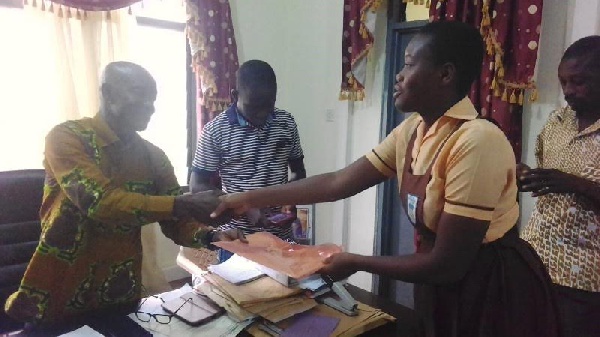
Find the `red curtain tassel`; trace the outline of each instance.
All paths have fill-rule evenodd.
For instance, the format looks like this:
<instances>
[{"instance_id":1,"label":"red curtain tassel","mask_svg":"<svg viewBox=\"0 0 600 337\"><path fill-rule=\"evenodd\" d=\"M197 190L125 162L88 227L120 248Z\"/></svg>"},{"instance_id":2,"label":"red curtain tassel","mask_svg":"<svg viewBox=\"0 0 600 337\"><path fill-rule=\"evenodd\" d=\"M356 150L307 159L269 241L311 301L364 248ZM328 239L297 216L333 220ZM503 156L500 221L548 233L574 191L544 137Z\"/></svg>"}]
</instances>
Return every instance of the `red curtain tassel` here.
<instances>
[{"instance_id":1,"label":"red curtain tassel","mask_svg":"<svg viewBox=\"0 0 600 337\"><path fill-rule=\"evenodd\" d=\"M524 101L524 89L521 89L519 90L520 92L518 100L518 104L520 105L523 105Z\"/></svg>"},{"instance_id":2,"label":"red curtain tassel","mask_svg":"<svg viewBox=\"0 0 600 337\"><path fill-rule=\"evenodd\" d=\"M515 94L515 90L513 90L510 96L509 102L512 104L518 103L517 102L517 98Z\"/></svg>"}]
</instances>

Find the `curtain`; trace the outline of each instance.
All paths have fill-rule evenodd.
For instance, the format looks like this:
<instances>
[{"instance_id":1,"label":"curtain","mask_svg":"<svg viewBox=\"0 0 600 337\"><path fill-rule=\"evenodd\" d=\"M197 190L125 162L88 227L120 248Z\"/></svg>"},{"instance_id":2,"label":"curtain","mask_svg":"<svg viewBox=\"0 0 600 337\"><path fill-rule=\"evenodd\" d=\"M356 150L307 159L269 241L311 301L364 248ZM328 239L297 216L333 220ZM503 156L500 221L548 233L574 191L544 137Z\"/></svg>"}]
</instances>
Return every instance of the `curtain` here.
<instances>
[{"instance_id":1,"label":"curtain","mask_svg":"<svg viewBox=\"0 0 600 337\"><path fill-rule=\"evenodd\" d=\"M142 0L47 0L53 3L75 9L78 9L86 11L110 11L120 9L131 5ZM27 5L29 4L35 7L39 4L40 8L44 8L45 10L46 4L41 0L24 0L24 4Z\"/></svg>"},{"instance_id":2,"label":"curtain","mask_svg":"<svg viewBox=\"0 0 600 337\"><path fill-rule=\"evenodd\" d=\"M100 68L112 60L126 58L131 25L135 24L134 18L121 11L113 12L111 21L107 21L103 12L94 13L90 12L77 18L76 11L71 9L58 12L56 6L50 11L50 3L46 1L45 12L37 1L38 7L28 6L17 9L0 8L0 28L3 32L14 31L10 34L0 34L0 45L5 49L0 66L2 99L0 103L0 145L0 157L8 159L0 162L0 170L9 170L42 167L45 134L55 125L67 120L94 115L98 109ZM19 146L5 146L8 144L19 144Z\"/></svg>"},{"instance_id":3,"label":"curtain","mask_svg":"<svg viewBox=\"0 0 600 337\"><path fill-rule=\"evenodd\" d=\"M135 17L129 15L125 9L113 11L108 15L104 12L88 12L77 17L77 10L67 7L57 8L46 2L43 11L40 0L37 7L24 6L37 38L45 40L43 56L53 58L55 67L53 86L42 89L51 90L55 98L51 103L56 105L50 109L55 112L54 121L49 127L67 120L93 116L99 111L99 91L102 70L109 62L130 59L130 48L136 24ZM149 293L158 293L170 289L168 283L157 262L156 251L156 241L157 223L142 227L143 260L142 265L142 282Z\"/></svg>"},{"instance_id":4,"label":"curtain","mask_svg":"<svg viewBox=\"0 0 600 337\"><path fill-rule=\"evenodd\" d=\"M236 42L232 23L230 6L228 0L186 0L188 17L187 24L187 31L192 57L192 66L196 75L197 91L197 127L199 136L204 125L225 109L231 103L230 94L231 89L235 88L235 74L239 67Z\"/></svg>"},{"instance_id":5,"label":"curtain","mask_svg":"<svg viewBox=\"0 0 600 337\"><path fill-rule=\"evenodd\" d=\"M364 97L366 74L367 56L374 43L373 33L375 28L376 16L376 12L383 0L344 0L343 28L342 47L342 76L340 96L340 100L362 101Z\"/></svg>"},{"instance_id":6,"label":"curtain","mask_svg":"<svg viewBox=\"0 0 600 337\"><path fill-rule=\"evenodd\" d=\"M127 59L129 55L129 43L132 29L135 25L135 19L122 10L112 12L109 20L105 12L87 12L85 16L76 16L76 10L66 7L52 10L52 4L48 4L45 11L31 6L25 6L32 24L36 26L38 37L47 41L45 55L54 59L55 71L55 80L54 87L45 90L52 90L58 99L56 100L59 122L66 120L92 116L97 113L99 106L100 73L103 67L111 61Z\"/></svg>"},{"instance_id":7,"label":"curtain","mask_svg":"<svg viewBox=\"0 0 600 337\"><path fill-rule=\"evenodd\" d=\"M533 79L537 58L541 26L541 19L543 0L431 0L430 16L431 20L459 20L470 24L479 29L485 42L486 51L480 79L473 87L470 93L471 98L483 117L490 118L498 123L513 147L517 160L521 158L521 116L526 90L531 89L530 101L536 99L535 83Z\"/></svg>"}]
</instances>

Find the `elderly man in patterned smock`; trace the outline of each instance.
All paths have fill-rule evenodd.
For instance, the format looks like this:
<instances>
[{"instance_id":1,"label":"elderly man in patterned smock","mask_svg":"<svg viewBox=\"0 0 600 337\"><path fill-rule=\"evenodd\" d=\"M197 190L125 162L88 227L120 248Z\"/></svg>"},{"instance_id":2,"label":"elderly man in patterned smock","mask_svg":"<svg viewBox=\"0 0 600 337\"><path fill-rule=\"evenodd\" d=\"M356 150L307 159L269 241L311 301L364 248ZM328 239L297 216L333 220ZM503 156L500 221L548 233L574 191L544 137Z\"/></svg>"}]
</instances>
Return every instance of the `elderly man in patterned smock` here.
<instances>
[{"instance_id":1,"label":"elderly man in patterned smock","mask_svg":"<svg viewBox=\"0 0 600 337\"><path fill-rule=\"evenodd\" d=\"M583 337L600 336L600 141L600 36L590 36L574 42L565 52L558 68L558 75L568 106L553 112L538 137L535 151L538 168L532 169L522 164L518 168L522 190L532 192L533 197L539 197L528 225L521 236L531 243L541 257L548 270L554 284L560 311L564 337Z\"/></svg>"},{"instance_id":2,"label":"elderly man in patterned smock","mask_svg":"<svg viewBox=\"0 0 600 337\"><path fill-rule=\"evenodd\" d=\"M32 258L19 288L7 301L5 309L10 316L28 323L31 330L63 326L101 312L129 312L135 309L142 295L141 282L141 263L142 259L141 226L158 221L164 234L177 244L198 247L204 247L217 240L243 239L243 234L236 230L218 232L204 224L224 223L228 218L211 220L208 213L217 206L219 191L182 195L171 164L164 152L139 136L137 132L145 129L153 113L157 92L155 80L144 68L130 62L116 62L108 65L103 74L100 111L95 117L68 121L53 128L46 138L44 167L46 171L46 180L41 210L42 232L39 244Z\"/></svg>"}]
</instances>

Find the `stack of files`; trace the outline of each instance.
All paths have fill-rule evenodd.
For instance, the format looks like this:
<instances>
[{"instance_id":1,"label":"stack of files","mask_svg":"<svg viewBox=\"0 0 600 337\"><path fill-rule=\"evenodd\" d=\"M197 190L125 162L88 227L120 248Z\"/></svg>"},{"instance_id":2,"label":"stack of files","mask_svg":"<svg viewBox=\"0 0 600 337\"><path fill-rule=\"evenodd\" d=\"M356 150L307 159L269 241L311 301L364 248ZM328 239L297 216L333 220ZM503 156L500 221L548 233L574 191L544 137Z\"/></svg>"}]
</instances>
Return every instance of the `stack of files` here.
<instances>
[{"instance_id":1,"label":"stack of files","mask_svg":"<svg viewBox=\"0 0 600 337\"><path fill-rule=\"evenodd\" d=\"M293 278L285 274L259 264L237 254L234 254L231 258L219 264L208 266L208 270L214 274L218 275L231 283L238 285L243 283L248 282L263 276L268 276L287 287L292 287L297 285L297 281Z\"/></svg>"},{"instance_id":2,"label":"stack of files","mask_svg":"<svg viewBox=\"0 0 600 337\"><path fill-rule=\"evenodd\" d=\"M284 273L280 272L257 263L256 264L257 268L266 275L275 280L281 284L287 287L293 287L297 285L299 285L298 284L297 280L289 276Z\"/></svg>"},{"instance_id":3,"label":"stack of files","mask_svg":"<svg viewBox=\"0 0 600 337\"><path fill-rule=\"evenodd\" d=\"M313 326L311 332L305 330L304 336L320 336L323 331L319 331L319 328L328 329L326 336L339 337L350 337L357 336L367 331L374 329L391 321L395 321L395 318L377 309L359 302L358 305L358 316L348 316L328 306L321 304L301 315L294 316L279 322L271 322L270 326L281 331L280 336L296 336L297 334L288 333L295 329L295 325L306 319L306 316L312 316L312 321L337 320L337 324L331 333L331 325L317 326ZM273 335L266 332L260 327L263 322L258 321L253 323L247 330L252 336L261 337L272 337Z\"/></svg>"},{"instance_id":4,"label":"stack of files","mask_svg":"<svg viewBox=\"0 0 600 337\"><path fill-rule=\"evenodd\" d=\"M316 246L308 246L289 243L268 232L256 232L258 233L249 234L246 238L248 242L244 243L238 240L230 241L219 241L212 243L218 247L242 256L261 265L272 269L283 275L293 279L300 280L314 274L324 266L323 260L327 257L342 251L341 247L334 244L323 244ZM290 287L290 280L281 283Z\"/></svg>"},{"instance_id":5,"label":"stack of files","mask_svg":"<svg viewBox=\"0 0 600 337\"><path fill-rule=\"evenodd\" d=\"M207 266L209 271L221 277L227 281L235 285L238 285L249 282L266 275L266 274L261 271L256 263L251 261L236 254L234 254L231 258L219 264Z\"/></svg>"},{"instance_id":6,"label":"stack of files","mask_svg":"<svg viewBox=\"0 0 600 337\"><path fill-rule=\"evenodd\" d=\"M197 286L198 290L222 307L226 310L230 318L238 322L252 320L261 317L273 322L279 322L298 314L318 306L315 300L304 296L302 289L298 287L286 287L268 276L237 285L230 282L215 274L209 273L202 276L206 281Z\"/></svg>"}]
</instances>

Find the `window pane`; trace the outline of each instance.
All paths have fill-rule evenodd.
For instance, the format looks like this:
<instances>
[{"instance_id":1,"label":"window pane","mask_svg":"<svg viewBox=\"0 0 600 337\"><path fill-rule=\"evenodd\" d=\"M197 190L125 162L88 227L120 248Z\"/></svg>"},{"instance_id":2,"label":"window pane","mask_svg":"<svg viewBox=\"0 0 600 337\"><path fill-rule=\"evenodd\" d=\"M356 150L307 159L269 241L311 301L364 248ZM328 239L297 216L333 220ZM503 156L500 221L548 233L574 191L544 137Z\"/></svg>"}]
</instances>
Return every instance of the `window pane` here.
<instances>
[{"instance_id":1,"label":"window pane","mask_svg":"<svg viewBox=\"0 0 600 337\"><path fill-rule=\"evenodd\" d=\"M60 122L57 101L61 94L54 89L59 78L55 68L56 57L51 46L52 40L47 29L42 29L42 23L31 22L22 9L0 7L0 45L3 51L0 58L0 128L0 171L33 168L42 168L44 141L46 133L56 124Z\"/></svg>"},{"instance_id":2,"label":"window pane","mask_svg":"<svg viewBox=\"0 0 600 337\"><path fill-rule=\"evenodd\" d=\"M58 65L68 61L59 58L54 44L56 31L48 28L46 20L33 20L31 15L22 9L0 7L0 45L3 51L0 61L0 160L0 171L42 167L45 136L53 126L64 121L66 115L65 111L60 111L62 95L59 84L63 80ZM187 185L186 96L186 64L185 35L183 31L139 25L131 33L131 60L147 68L156 79L158 88L158 97L156 103L156 111L147 130L141 135L165 151L174 166L180 184Z\"/></svg>"},{"instance_id":3,"label":"window pane","mask_svg":"<svg viewBox=\"0 0 600 337\"><path fill-rule=\"evenodd\" d=\"M141 133L143 137L162 149L167 155L175 168L176 177L181 185L187 185L187 164L186 91L186 65L185 34L181 31L144 26L138 26L132 51L133 60L146 68L154 77L157 83L158 95L155 106L156 110L149 125L147 130Z\"/></svg>"}]
</instances>

